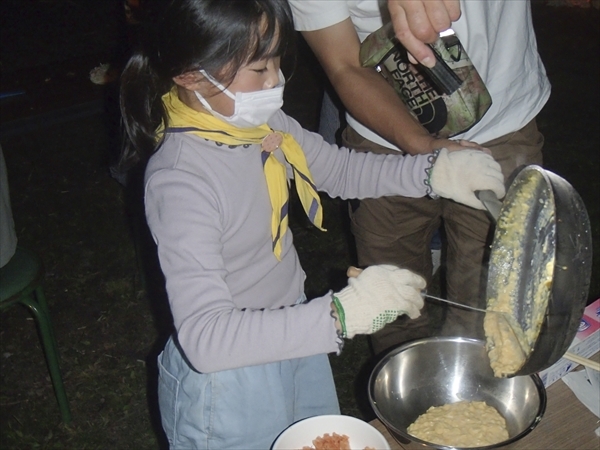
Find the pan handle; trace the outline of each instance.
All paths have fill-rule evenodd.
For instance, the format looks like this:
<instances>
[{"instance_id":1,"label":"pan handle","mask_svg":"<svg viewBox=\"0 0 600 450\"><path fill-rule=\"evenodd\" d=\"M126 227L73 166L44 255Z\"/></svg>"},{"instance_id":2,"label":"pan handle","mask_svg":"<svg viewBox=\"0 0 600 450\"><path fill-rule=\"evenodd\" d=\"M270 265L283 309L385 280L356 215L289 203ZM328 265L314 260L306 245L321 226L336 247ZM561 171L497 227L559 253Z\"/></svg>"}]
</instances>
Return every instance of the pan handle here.
<instances>
[{"instance_id":1,"label":"pan handle","mask_svg":"<svg viewBox=\"0 0 600 450\"><path fill-rule=\"evenodd\" d=\"M476 196L483 204L492 218L495 223L500 215L500 210L502 206L502 202L498 199L495 193L491 190L476 190L474 193Z\"/></svg>"}]
</instances>

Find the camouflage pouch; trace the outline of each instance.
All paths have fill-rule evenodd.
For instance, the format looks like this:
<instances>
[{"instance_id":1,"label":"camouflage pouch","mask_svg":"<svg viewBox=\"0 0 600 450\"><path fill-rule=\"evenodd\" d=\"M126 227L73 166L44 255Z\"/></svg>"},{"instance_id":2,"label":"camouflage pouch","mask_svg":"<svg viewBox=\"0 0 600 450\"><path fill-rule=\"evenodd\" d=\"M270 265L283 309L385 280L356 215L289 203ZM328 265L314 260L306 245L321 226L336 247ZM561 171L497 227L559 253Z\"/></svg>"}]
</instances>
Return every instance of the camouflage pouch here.
<instances>
[{"instance_id":1,"label":"camouflage pouch","mask_svg":"<svg viewBox=\"0 0 600 450\"><path fill-rule=\"evenodd\" d=\"M466 131L478 122L488 110L492 103L491 97L485 85L456 35L451 31L430 45L437 59L436 65L431 69L421 65L414 65L408 59L406 51L396 38L392 24L388 23L368 36L361 45L360 54L360 61L363 67L373 67L385 77L422 125L433 135L440 138L448 138Z\"/></svg>"}]
</instances>

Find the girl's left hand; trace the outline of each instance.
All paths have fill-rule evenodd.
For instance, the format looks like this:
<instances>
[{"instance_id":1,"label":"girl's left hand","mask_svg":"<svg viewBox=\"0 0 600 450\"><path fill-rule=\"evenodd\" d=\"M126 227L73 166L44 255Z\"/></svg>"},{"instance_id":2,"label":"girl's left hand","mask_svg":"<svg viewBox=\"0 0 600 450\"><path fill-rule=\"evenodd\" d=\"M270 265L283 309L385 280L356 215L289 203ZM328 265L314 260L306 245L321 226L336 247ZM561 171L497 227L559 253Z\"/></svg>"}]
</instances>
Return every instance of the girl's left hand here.
<instances>
[{"instance_id":1,"label":"girl's left hand","mask_svg":"<svg viewBox=\"0 0 600 450\"><path fill-rule=\"evenodd\" d=\"M450 152L445 149L441 149L437 156L430 174L430 185L433 193L439 196L453 200L476 209L485 210L484 206L474 193L478 190L493 190L498 198L503 198L505 194L504 178L499 163L492 158L492 156L478 150L469 148L461 151Z\"/></svg>"}]
</instances>

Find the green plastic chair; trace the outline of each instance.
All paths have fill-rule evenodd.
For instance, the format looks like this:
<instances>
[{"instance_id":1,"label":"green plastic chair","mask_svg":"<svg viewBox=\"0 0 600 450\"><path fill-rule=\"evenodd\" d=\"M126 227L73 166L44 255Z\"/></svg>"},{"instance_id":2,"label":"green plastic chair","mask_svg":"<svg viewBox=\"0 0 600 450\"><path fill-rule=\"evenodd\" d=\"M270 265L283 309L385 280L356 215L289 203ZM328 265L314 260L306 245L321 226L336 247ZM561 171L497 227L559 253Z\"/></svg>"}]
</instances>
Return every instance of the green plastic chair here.
<instances>
[{"instance_id":1,"label":"green plastic chair","mask_svg":"<svg viewBox=\"0 0 600 450\"><path fill-rule=\"evenodd\" d=\"M42 263L38 256L30 251L17 247L15 254L6 265L0 268L0 310L4 310L15 304L19 303L27 307L32 314L37 325L47 364L62 418L64 423L71 423L71 413L64 386L59 366L59 360L58 349L52 326L49 312L42 287L42 283L44 276L44 271Z\"/></svg>"}]
</instances>

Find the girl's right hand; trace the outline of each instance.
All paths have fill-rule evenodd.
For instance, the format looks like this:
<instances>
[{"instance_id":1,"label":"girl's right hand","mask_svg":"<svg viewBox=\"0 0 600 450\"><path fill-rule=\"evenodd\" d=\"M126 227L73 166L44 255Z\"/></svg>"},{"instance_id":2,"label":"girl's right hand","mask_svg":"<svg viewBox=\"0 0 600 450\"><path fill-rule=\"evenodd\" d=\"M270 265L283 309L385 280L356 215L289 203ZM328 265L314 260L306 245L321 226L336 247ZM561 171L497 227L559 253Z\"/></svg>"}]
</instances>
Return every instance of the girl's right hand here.
<instances>
[{"instance_id":1,"label":"girl's right hand","mask_svg":"<svg viewBox=\"0 0 600 450\"><path fill-rule=\"evenodd\" d=\"M426 286L425 280L418 275L408 270L391 265L375 265L362 270L350 268L348 273L349 277L348 286L341 291L333 294L333 310L339 321L338 325L343 337L350 338L357 334L371 334L383 328L386 324L394 321L399 315L406 314L412 318L418 318L423 304L423 299L421 292Z\"/></svg>"}]
</instances>

